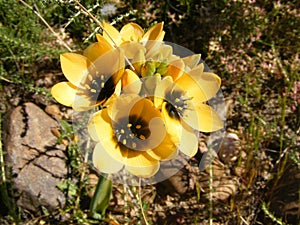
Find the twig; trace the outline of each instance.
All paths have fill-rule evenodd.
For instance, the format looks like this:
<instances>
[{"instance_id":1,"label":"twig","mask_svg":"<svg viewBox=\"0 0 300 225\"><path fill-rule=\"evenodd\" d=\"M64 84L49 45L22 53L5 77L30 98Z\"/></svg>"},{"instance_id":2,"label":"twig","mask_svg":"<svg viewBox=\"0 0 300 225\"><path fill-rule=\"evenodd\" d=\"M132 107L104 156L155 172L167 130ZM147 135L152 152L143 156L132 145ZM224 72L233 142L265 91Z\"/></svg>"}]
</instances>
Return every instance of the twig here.
<instances>
[{"instance_id":1,"label":"twig","mask_svg":"<svg viewBox=\"0 0 300 225\"><path fill-rule=\"evenodd\" d=\"M69 50L68 51L72 52L72 49L63 41L59 35L60 34L57 34L47 22L41 15L38 11L37 7L35 5L35 8L29 5L24 1L23 0L19 0L19 1L34 12L42 21L47 27L54 35L65 48Z\"/></svg>"},{"instance_id":2,"label":"twig","mask_svg":"<svg viewBox=\"0 0 300 225\"><path fill-rule=\"evenodd\" d=\"M117 45L113 38L111 36L104 28L100 21L84 7L81 3L76 0L74 0L74 1L91 19L92 17L92 21L93 19L94 21L108 36L111 40L115 46L116 48L117 46Z\"/></svg>"},{"instance_id":3,"label":"twig","mask_svg":"<svg viewBox=\"0 0 300 225\"><path fill-rule=\"evenodd\" d=\"M75 20L74 18L78 17L81 13L80 9L66 24L64 27L65 30L67 27L68 26ZM90 9L87 11L91 11L101 5L97 4L99 3L96 4Z\"/></svg>"},{"instance_id":4,"label":"twig","mask_svg":"<svg viewBox=\"0 0 300 225\"><path fill-rule=\"evenodd\" d=\"M247 225L249 225L249 223L241 216L239 216L242 221Z\"/></svg>"},{"instance_id":5,"label":"twig","mask_svg":"<svg viewBox=\"0 0 300 225\"><path fill-rule=\"evenodd\" d=\"M212 147L210 146L208 150L209 150L210 157L209 161L210 159L209 168L209 224L212 225L213 225L213 170L212 163L213 159L212 158L211 159L212 155L211 151L213 151Z\"/></svg>"},{"instance_id":6,"label":"twig","mask_svg":"<svg viewBox=\"0 0 300 225\"><path fill-rule=\"evenodd\" d=\"M0 169L1 167L0 171L1 177L0 184L2 181L5 185L6 181L5 171L4 162L4 156L3 158L4 153L2 147L2 141L1 139L2 135L2 131L1 122L0 124ZM1 112L0 115L0 121L2 121L2 120L1 116L2 118Z\"/></svg>"},{"instance_id":7,"label":"twig","mask_svg":"<svg viewBox=\"0 0 300 225\"><path fill-rule=\"evenodd\" d=\"M0 79L10 83L14 83L10 80L9 80L6 78L2 76L0 76Z\"/></svg>"}]
</instances>

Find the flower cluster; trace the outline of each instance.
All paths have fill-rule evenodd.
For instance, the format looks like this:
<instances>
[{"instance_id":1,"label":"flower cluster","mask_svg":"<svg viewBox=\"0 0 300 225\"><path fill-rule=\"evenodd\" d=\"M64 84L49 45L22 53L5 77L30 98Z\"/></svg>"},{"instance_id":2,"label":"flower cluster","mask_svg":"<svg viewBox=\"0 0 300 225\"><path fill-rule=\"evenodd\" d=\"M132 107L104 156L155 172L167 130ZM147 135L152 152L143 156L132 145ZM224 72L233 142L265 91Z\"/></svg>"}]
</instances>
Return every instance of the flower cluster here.
<instances>
[{"instance_id":1,"label":"flower cluster","mask_svg":"<svg viewBox=\"0 0 300 225\"><path fill-rule=\"evenodd\" d=\"M198 145L198 131L211 132L223 128L223 123L219 116L206 102L216 94L220 87L220 78L215 74L208 72L204 72L204 65L200 61L200 54L183 57L173 54L173 47L163 42L164 34L163 23L156 24L146 32L138 25L134 23L127 24L119 31L107 23L103 23L103 35L97 34L97 42L91 45L80 54L74 53L66 53L61 55L61 68L68 81L56 84L52 89L52 94L59 103L71 107L77 111L83 111L95 108L99 109L92 116L88 125L89 134L97 143L93 152L93 163L102 173L115 173L124 168L130 173L139 177L148 178L156 174L160 167L160 161L169 160L177 156L179 150L189 157L193 157L197 153Z\"/></svg>"}]
</instances>

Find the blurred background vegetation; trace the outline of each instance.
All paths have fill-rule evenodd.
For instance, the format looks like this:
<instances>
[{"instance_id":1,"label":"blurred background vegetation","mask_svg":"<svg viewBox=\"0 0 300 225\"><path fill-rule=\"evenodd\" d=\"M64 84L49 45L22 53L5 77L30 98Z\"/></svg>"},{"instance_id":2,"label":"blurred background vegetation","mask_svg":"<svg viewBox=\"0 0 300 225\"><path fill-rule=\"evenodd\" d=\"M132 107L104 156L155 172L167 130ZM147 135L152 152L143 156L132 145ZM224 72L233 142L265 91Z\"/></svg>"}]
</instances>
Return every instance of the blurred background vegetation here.
<instances>
[{"instance_id":1,"label":"blurred background vegetation","mask_svg":"<svg viewBox=\"0 0 300 225\"><path fill-rule=\"evenodd\" d=\"M135 22L145 28L164 20L165 40L185 47L196 53L201 53L203 59L213 71L221 77L223 94L228 105L227 128L235 131L241 140L241 144L248 157L243 176L245 187L240 187L238 194L227 203L232 205L214 216L218 224L297 224L299 219L299 185L291 189L286 177L299 177L300 89L300 63L299 59L300 45L300 2L296 0L289 1L285 0L272 1L264 0L194 0L154 1L140 0L118 1L87 0L80 2L101 21L105 20L113 23L118 29L128 22ZM18 0L0 0L0 113L5 114L10 109L27 101L33 101L44 105L53 101L49 93L51 86L58 80L63 79L59 63L59 54L70 51L57 37L58 36L74 51L80 51L96 40L95 33L102 32L92 20L71 0L26 0L31 9ZM255 211L248 211L245 217L255 214L250 222L244 223L237 215L242 208L250 204L248 192L258 198ZM21 213L14 219L6 210L2 210L0 223L9 224L17 221L27 223ZM91 224L98 221L85 220L86 214L83 208L81 213L71 218L68 224ZM292 201L298 206L286 211L276 209L280 201L284 202L289 194L293 195ZM262 159L262 154L268 158L268 176L264 177L257 171L266 166L267 162ZM52 74L51 81L47 82L43 79L50 71ZM51 32L37 14L45 20L55 33ZM51 224L51 219L44 217L43 222ZM78 170L73 176L81 176ZM68 204L69 209L75 201ZM291 170L294 174L288 174Z\"/></svg>"}]
</instances>

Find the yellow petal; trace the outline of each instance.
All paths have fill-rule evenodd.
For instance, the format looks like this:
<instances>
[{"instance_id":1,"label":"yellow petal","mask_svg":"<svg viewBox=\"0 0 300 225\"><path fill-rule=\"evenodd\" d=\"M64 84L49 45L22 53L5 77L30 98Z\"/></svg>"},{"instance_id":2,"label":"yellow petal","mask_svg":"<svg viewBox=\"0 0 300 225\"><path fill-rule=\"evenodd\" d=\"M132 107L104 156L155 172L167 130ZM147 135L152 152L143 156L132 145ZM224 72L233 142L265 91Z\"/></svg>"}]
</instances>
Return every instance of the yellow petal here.
<instances>
[{"instance_id":1,"label":"yellow petal","mask_svg":"<svg viewBox=\"0 0 300 225\"><path fill-rule=\"evenodd\" d=\"M91 65L91 61L86 57L82 55L74 53L65 53L60 55L60 59L62 71L67 79L75 86L79 86L80 83L85 81L86 77L89 72L88 71Z\"/></svg>"},{"instance_id":2,"label":"yellow petal","mask_svg":"<svg viewBox=\"0 0 300 225\"><path fill-rule=\"evenodd\" d=\"M190 56L189 56L182 59L186 67L187 65L188 69L188 70L192 69L197 66L201 58L201 54L195 54Z\"/></svg>"},{"instance_id":3,"label":"yellow petal","mask_svg":"<svg viewBox=\"0 0 300 225\"><path fill-rule=\"evenodd\" d=\"M156 38L157 41L163 41L165 34L164 30L163 32L162 30L161 32Z\"/></svg>"},{"instance_id":4,"label":"yellow petal","mask_svg":"<svg viewBox=\"0 0 300 225\"><path fill-rule=\"evenodd\" d=\"M122 84L121 81L119 81L116 86L115 89L115 93L114 94L115 96L119 96L121 93L122 88ZM114 96L109 97L111 98Z\"/></svg>"},{"instance_id":5,"label":"yellow petal","mask_svg":"<svg viewBox=\"0 0 300 225\"><path fill-rule=\"evenodd\" d=\"M125 42L121 44L120 47L124 52L124 53L128 59L132 59L137 56L135 55L141 54L138 52L143 52L143 54L146 50L144 46L141 43L137 42Z\"/></svg>"},{"instance_id":6,"label":"yellow petal","mask_svg":"<svg viewBox=\"0 0 300 225\"><path fill-rule=\"evenodd\" d=\"M101 146L110 156L112 158L119 162L124 164L126 159L127 153L127 148L123 147L121 150L121 148L115 137L112 125L112 122L109 116L107 107L94 114L90 121L89 122L88 127L88 131L93 140L97 141L97 142L101 143Z\"/></svg>"},{"instance_id":7,"label":"yellow petal","mask_svg":"<svg viewBox=\"0 0 300 225\"><path fill-rule=\"evenodd\" d=\"M98 143L95 147L93 153L92 160L94 165L100 172L107 173L115 173L119 171L123 168L124 165L109 154L105 148L103 147L101 143Z\"/></svg>"},{"instance_id":8,"label":"yellow petal","mask_svg":"<svg viewBox=\"0 0 300 225\"><path fill-rule=\"evenodd\" d=\"M140 41L140 40L144 34L144 32L143 30L138 24L134 23L129 23L122 27L122 29L120 31L121 36L123 41L133 41L137 42Z\"/></svg>"},{"instance_id":9,"label":"yellow petal","mask_svg":"<svg viewBox=\"0 0 300 225\"><path fill-rule=\"evenodd\" d=\"M129 94L125 93L127 94L122 94L118 97L115 100L109 110L110 111L109 115L110 114L113 121L118 121L124 118L128 118L130 114L130 111L134 106L141 98L141 97L135 94Z\"/></svg>"},{"instance_id":10,"label":"yellow petal","mask_svg":"<svg viewBox=\"0 0 300 225\"><path fill-rule=\"evenodd\" d=\"M100 34L96 34L96 38L99 43L101 46L101 48L106 49L110 48L111 49L115 48L113 47L115 46L110 43L112 42L110 42Z\"/></svg>"},{"instance_id":11,"label":"yellow petal","mask_svg":"<svg viewBox=\"0 0 300 225\"><path fill-rule=\"evenodd\" d=\"M185 91L187 96L192 98L196 100L195 101L203 102L207 101L209 96L207 95L206 94L202 88L202 84L201 86L197 81L198 78L194 78L196 77L190 75L190 74L185 73L175 81L176 85L176 88L178 88ZM204 90L209 90L209 88L207 88Z\"/></svg>"},{"instance_id":12,"label":"yellow petal","mask_svg":"<svg viewBox=\"0 0 300 225\"><path fill-rule=\"evenodd\" d=\"M162 106L162 108L161 112L166 125L167 132L170 136L171 140L177 148L179 146L180 138L181 140L182 126L182 125L179 119L173 118L170 117L166 107L168 103L166 102L164 102Z\"/></svg>"},{"instance_id":13,"label":"yellow petal","mask_svg":"<svg viewBox=\"0 0 300 225\"><path fill-rule=\"evenodd\" d=\"M150 122L153 118L158 117L156 118L161 118L161 115L159 111L154 107L153 103L149 99L141 98L140 99L140 100L136 102L130 110L130 114L132 115L136 115L136 116L144 119L145 121Z\"/></svg>"},{"instance_id":14,"label":"yellow petal","mask_svg":"<svg viewBox=\"0 0 300 225\"><path fill-rule=\"evenodd\" d=\"M127 153L125 159L126 157L125 164L127 168L127 166L132 167L146 167L155 165L159 162L157 160L148 155L146 151L135 151L127 149Z\"/></svg>"},{"instance_id":15,"label":"yellow petal","mask_svg":"<svg viewBox=\"0 0 300 225\"><path fill-rule=\"evenodd\" d=\"M160 75L158 76L154 75L156 76L144 77L143 80L143 84L142 88L141 93L146 96L153 96L158 83L161 81L161 77Z\"/></svg>"},{"instance_id":16,"label":"yellow petal","mask_svg":"<svg viewBox=\"0 0 300 225\"><path fill-rule=\"evenodd\" d=\"M73 109L76 111L80 112L81 111L86 111L91 109L100 104L95 101L91 100L88 96L80 94L80 91L77 91L74 101L72 105Z\"/></svg>"},{"instance_id":17,"label":"yellow petal","mask_svg":"<svg viewBox=\"0 0 300 225\"><path fill-rule=\"evenodd\" d=\"M76 96L77 88L69 82L61 82L56 84L52 87L51 92L52 96L54 97L57 102L66 106L70 107L72 106Z\"/></svg>"},{"instance_id":18,"label":"yellow petal","mask_svg":"<svg viewBox=\"0 0 300 225\"><path fill-rule=\"evenodd\" d=\"M169 116L167 111L166 108L166 104L168 103L164 102L162 108L162 114L166 128L167 132L162 141L160 145L153 149L149 151L148 152L149 155L154 158L158 160L168 160L173 158L177 156L178 152L178 147L180 143L181 140L182 126L179 120L174 119Z\"/></svg>"},{"instance_id":19,"label":"yellow petal","mask_svg":"<svg viewBox=\"0 0 300 225\"><path fill-rule=\"evenodd\" d=\"M142 83L140 80L140 79L132 70L126 69L122 77L122 88L124 93L133 93L137 94L140 92Z\"/></svg>"},{"instance_id":20,"label":"yellow petal","mask_svg":"<svg viewBox=\"0 0 300 225\"><path fill-rule=\"evenodd\" d=\"M223 123L219 116L209 105L203 104L199 104L197 105L190 105L188 109L184 111L182 119L185 122L191 127L197 130L204 132L211 132L216 131L222 128L223 128Z\"/></svg>"},{"instance_id":21,"label":"yellow petal","mask_svg":"<svg viewBox=\"0 0 300 225\"><path fill-rule=\"evenodd\" d=\"M153 176L158 172L160 165L158 161L157 160L156 164L148 166L142 166L138 167L130 166L126 166L126 169L132 174L139 177L144 178L149 178Z\"/></svg>"},{"instance_id":22,"label":"yellow petal","mask_svg":"<svg viewBox=\"0 0 300 225\"><path fill-rule=\"evenodd\" d=\"M160 109L164 100L168 101L168 99L166 99L166 93L170 92L174 83L171 77L170 76L166 76L168 77L165 77L160 81L157 83L154 95L154 104L156 108Z\"/></svg>"},{"instance_id":23,"label":"yellow petal","mask_svg":"<svg viewBox=\"0 0 300 225\"><path fill-rule=\"evenodd\" d=\"M113 46L115 46L115 42L118 47L120 45L122 41L121 39L121 35L118 30L108 23L104 22L103 21L102 25L104 29L103 32L103 37ZM114 42L112 40L113 38Z\"/></svg>"},{"instance_id":24,"label":"yellow petal","mask_svg":"<svg viewBox=\"0 0 300 225\"><path fill-rule=\"evenodd\" d=\"M180 141L180 151L182 152L189 157L191 157L195 156L198 150L198 136L197 134L198 132L192 129L184 124L181 125L183 125L182 134Z\"/></svg>"},{"instance_id":25,"label":"yellow petal","mask_svg":"<svg viewBox=\"0 0 300 225\"><path fill-rule=\"evenodd\" d=\"M108 44L102 43L97 42L90 45L84 50L83 55L88 58L92 62L99 58L100 56L107 52L111 50L113 48L107 43Z\"/></svg>"},{"instance_id":26,"label":"yellow petal","mask_svg":"<svg viewBox=\"0 0 300 225\"><path fill-rule=\"evenodd\" d=\"M142 49L135 54L131 62L135 69L138 75L139 74L141 73L141 67L145 62L145 50Z\"/></svg>"},{"instance_id":27,"label":"yellow petal","mask_svg":"<svg viewBox=\"0 0 300 225\"><path fill-rule=\"evenodd\" d=\"M100 57L94 62L93 62L97 71L99 75L104 75L109 77L114 74L118 72L118 77L114 77L115 81L115 84L120 80L124 70L125 65L124 54L122 50L118 48L110 51L106 53Z\"/></svg>"},{"instance_id":28,"label":"yellow petal","mask_svg":"<svg viewBox=\"0 0 300 225\"><path fill-rule=\"evenodd\" d=\"M149 40L151 41L143 42L143 43L145 46L147 51L146 52L146 59L153 59L158 53L159 55L161 51L164 54L168 54L169 49L165 48L164 47L163 42L161 41L153 40ZM164 49L163 50L163 51L160 50Z\"/></svg>"},{"instance_id":29,"label":"yellow petal","mask_svg":"<svg viewBox=\"0 0 300 225\"><path fill-rule=\"evenodd\" d=\"M149 150L148 154L153 158L160 161L173 159L174 158L178 155L178 147L174 145L170 138L165 138L162 143L162 144L158 146L158 147L151 150Z\"/></svg>"},{"instance_id":30,"label":"yellow petal","mask_svg":"<svg viewBox=\"0 0 300 225\"><path fill-rule=\"evenodd\" d=\"M162 53L162 58L165 59L169 59L173 52L173 50L172 46L165 44L161 46L159 51Z\"/></svg>"},{"instance_id":31,"label":"yellow petal","mask_svg":"<svg viewBox=\"0 0 300 225\"><path fill-rule=\"evenodd\" d=\"M142 39L142 41L153 40L162 40L164 36L164 32L162 31L163 29L163 25L164 23L162 22L160 23L159 23L151 27L144 35Z\"/></svg>"},{"instance_id":32,"label":"yellow petal","mask_svg":"<svg viewBox=\"0 0 300 225\"><path fill-rule=\"evenodd\" d=\"M200 66L195 67L197 68L192 69L189 73L189 74L197 83L206 96L206 100L208 100L214 96L215 96L219 89L221 84L221 80L216 74L208 72L202 72L203 70L204 69Z\"/></svg>"},{"instance_id":33,"label":"yellow petal","mask_svg":"<svg viewBox=\"0 0 300 225\"><path fill-rule=\"evenodd\" d=\"M93 140L98 142L103 139L110 139L112 142L113 140L114 133L111 124L111 119L109 116L107 107L95 113L90 120L88 124L88 130L89 134Z\"/></svg>"},{"instance_id":34,"label":"yellow petal","mask_svg":"<svg viewBox=\"0 0 300 225\"><path fill-rule=\"evenodd\" d=\"M166 142L170 139L168 136L164 122L161 118L157 117L153 117L149 122L149 125L150 135L147 139L142 142L148 149L154 149L159 148L157 147L165 144L165 146L170 143Z\"/></svg>"},{"instance_id":35,"label":"yellow petal","mask_svg":"<svg viewBox=\"0 0 300 225\"><path fill-rule=\"evenodd\" d=\"M180 77L183 74L184 70L184 66L185 66L182 60L181 59L177 59L179 60L176 60L170 63L168 67L168 70L166 75L168 75L172 77L174 81Z\"/></svg>"}]
</instances>

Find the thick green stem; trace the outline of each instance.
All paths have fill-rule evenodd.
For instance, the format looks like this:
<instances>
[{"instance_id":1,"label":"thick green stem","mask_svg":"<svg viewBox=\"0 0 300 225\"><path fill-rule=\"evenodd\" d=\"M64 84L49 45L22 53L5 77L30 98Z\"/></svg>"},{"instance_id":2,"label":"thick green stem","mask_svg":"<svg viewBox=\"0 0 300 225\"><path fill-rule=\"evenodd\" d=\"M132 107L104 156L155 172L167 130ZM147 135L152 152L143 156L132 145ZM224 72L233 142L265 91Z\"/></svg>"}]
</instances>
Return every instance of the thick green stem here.
<instances>
[{"instance_id":1,"label":"thick green stem","mask_svg":"<svg viewBox=\"0 0 300 225\"><path fill-rule=\"evenodd\" d=\"M90 205L90 216L96 219L102 219L108 206L110 198L112 191L112 182L108 175L103 175L101 176L100 176L97 184L95 192Z\"/></svg>"}]
</instances>

